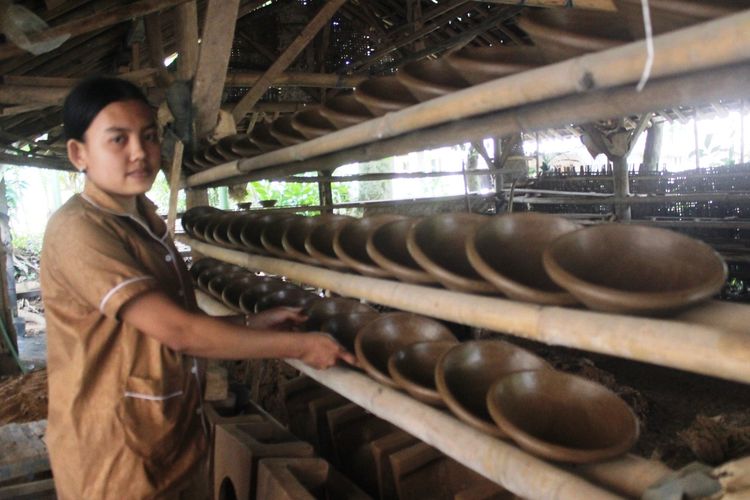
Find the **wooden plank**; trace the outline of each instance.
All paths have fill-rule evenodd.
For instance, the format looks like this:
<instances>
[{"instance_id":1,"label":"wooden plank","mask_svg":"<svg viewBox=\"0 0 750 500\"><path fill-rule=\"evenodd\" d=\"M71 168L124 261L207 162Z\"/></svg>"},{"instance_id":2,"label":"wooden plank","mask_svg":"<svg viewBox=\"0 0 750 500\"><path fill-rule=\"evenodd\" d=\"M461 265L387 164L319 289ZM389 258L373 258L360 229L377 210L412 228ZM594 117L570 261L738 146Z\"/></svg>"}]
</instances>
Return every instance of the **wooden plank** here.
<instances>
[{"instance_id":1,"label":"wooden plank","mask_svg":"<svg viewBox=\"0 0 750 500\"><path fill-rule=\"evenodd\" d=\"M176 76L179 80L190 80L194 77L197 65L199 48L198 41L198 21L196 0L193 0L177 6L174 11L174 23L176 28L175 37L178 55Z\"/></svg>"},{"instance_id":2,"label":"wooden plank","mask_svg":"<svg viewBox=\"0 0 750 500\"><path fill-rule=\"evenodd\" d=\"M328 0L325 5L321 8L295 39L266 71L260 79L240 101L235 107L232 113L236 122L240 121L254 106L268 88L275 77L280 74L288 67L319 31L331 18L339 8L347 0Z\"/></svg>"},{"instance_id":3,"label":"wooden plank","mask_svg":"<svg viewBox=\"0 0 750 500\"><path fill-rule=\"evenodd\" d=\"M31 474L49 470L49 461L43 437L46 432L47 420L38 421L19 424L10 424L0 427L0 449L4 451L0 456L0 482Z\"/></svg>"},{"instance_id":4,"label":"wooden plank","mask_svg":"<svg viewBox=\"0 0 750 500\"><path fill-rule=\"evenodd\" d=\"M50 28L34 36L29 37L32 43L44 42L56 39L58 37L68 35L70 39L82 34L102 29L128 20L170 8L183 3L188 0L142 0L137 2L114 8ZM1 60L27 53L12 43L2 43L0 47L0 60Z\"/></svg>"},{"instance_id":5,"label":"wooden plank","mask_svg":"<svg viewBox=\"0 0 750 500\"><path fill-rule=\"evenodd\" d=\"M175 148L172 161L170 173L170 191L168 212L167 227L173 238L175 233L175 227L179 189L182 167L182 162L184 147L183 143L178 140L175 144Z\"/></svg>"},{"instance_id":6,"label":"wooden plank","mask_svg":"<svg viewBox=\"0 0 750 500\"><path fill-rule=\"evenodd\" d=\"M340 75L333 73L315 73L293 72L285 72L277 75L270 80L269 86L280 87L284 86L307 87L340 88L352 88L358 85L368 77L365 75ZM262 79L265 73L261 72L244 71L244 72L231 73L227 75L226 82L226 87L243 87L255 85Z\"/></svg>"},{"instance_id":7,"label":"wooden plank","mask_svg":"<svg viewBox=\"0 0 750 500\"><path fill-rule=\"evenodd\" d=\"M239 0L209 0L206 12L196 73L193 89L193 104L196 110L195 122L196 138L201 139L213 130L217 123L225 77L228 67L237 19Z\"/></svg>"}]
</instances>

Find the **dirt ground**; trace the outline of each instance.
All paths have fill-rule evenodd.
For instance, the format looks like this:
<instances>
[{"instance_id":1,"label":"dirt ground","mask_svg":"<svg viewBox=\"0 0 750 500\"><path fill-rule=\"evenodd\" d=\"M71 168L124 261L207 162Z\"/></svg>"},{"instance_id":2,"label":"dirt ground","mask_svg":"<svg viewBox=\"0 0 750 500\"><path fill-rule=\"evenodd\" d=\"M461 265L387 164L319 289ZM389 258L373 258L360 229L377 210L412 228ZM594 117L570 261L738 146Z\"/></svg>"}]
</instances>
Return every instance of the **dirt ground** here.
<instances>
[{"instance_id":1,"label":"dirt ground","mask_svg":"<svg viewBox=\"0 0 750 500\"><path fill-rule=\"evenodd\" d=\"M43 369L28 374L11 377L0 378L0 418L0 426L10 423L18 423L29 422L47 418L47 371Z\"/></svg>"}]
</instances>

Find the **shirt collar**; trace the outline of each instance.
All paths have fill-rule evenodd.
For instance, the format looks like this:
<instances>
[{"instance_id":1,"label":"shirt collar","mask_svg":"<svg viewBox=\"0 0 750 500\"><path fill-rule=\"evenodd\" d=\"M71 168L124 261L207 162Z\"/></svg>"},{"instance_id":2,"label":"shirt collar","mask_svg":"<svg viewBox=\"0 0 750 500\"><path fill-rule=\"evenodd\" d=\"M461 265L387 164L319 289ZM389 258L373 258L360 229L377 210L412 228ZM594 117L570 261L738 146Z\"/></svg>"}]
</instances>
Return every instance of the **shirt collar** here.
<instances>
[{"instance_id":1,"label":"shirt collar","mask_svg":"<svg viewBox=\"0 0 750 500\"><path fill-rule=\"evenodd\" d=\"M127 217L133 219L142 224L145 222L148 229L162 240L167 233L167 228L165 223L156 212L157 206L144 195L137 195L136 200L136 204L140 217L136 217L124 211L121 205L110 195L99 188L91 182L87 181L81 196L84 200L98 209L121 217Z\"/></svg>"}]
</instances>

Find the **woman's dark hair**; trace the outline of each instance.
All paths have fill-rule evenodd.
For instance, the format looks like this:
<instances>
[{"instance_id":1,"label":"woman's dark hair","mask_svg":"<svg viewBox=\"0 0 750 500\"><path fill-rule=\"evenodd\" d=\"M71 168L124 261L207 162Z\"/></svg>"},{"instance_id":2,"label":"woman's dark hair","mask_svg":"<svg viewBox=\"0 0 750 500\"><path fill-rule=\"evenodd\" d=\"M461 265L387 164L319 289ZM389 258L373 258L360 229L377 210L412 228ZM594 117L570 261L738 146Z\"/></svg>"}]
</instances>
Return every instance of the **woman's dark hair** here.
<instances>
[{"instance_id":1,"label":"woman's dark hair","mask_svg":"<svg viewBox=\"0 0 750 500\"><path fill-rule=\"evenodd\" d=\"M82 141L85 133L93 120L102 109L111 103L132 100L140 101L150 106L145 95L137 86L130 82L112 77L93 77L85 80L76 85L66 98L63 107L63 125L66 138Z\"/></svg>"}]
</instances>

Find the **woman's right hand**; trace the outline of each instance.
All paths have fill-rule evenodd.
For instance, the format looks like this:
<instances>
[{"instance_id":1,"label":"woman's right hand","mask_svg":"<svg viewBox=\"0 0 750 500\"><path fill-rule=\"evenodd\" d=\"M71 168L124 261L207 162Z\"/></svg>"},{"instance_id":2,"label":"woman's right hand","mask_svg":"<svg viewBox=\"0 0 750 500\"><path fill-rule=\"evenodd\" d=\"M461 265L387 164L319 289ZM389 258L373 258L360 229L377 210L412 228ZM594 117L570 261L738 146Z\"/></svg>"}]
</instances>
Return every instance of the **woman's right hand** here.
<instances>
[{"instance_id":1,"label":"woman's right hand","mask_svg":"<svg viewBox=\"0 0 750 500\"><path fill-rule=\"evenodd\" d=\"M355 356L347 351L329 335L324 333L313 333L311 332L300 335L303 346L302 354L299 359L306 364L316 369L326 369L334 366L339 359L344 361L350 365L357 366L357 362Z\"/></svg>"}]
</instances>

